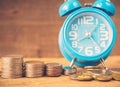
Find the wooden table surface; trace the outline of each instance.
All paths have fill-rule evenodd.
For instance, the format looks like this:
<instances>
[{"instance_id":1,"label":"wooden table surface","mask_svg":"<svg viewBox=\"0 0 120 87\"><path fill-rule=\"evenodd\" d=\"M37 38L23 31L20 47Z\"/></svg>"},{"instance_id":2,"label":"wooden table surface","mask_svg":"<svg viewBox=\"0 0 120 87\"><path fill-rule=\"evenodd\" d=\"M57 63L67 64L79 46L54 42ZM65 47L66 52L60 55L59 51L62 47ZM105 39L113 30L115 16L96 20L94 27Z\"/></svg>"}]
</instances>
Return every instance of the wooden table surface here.
<instances>
[{"instance_id":1,"label":"wooden table surface","mask_svg":"<svg viewBox=\"0 0 120 87\"><path fill-rule=\"evenodd\" d=\"M59 77L48 77L32 78L27 78L11 79L4 79L0 77L0 87L120 87L120 81L115 81L113 80L109 82L101 82L93 80L94 81L86 81L88 82L78 81L70 80L68 76L63 76L63 75ZM45 62L46 63L51 62L55 62L60 63L64 65L69 65L69 63L66 59L62 58L27 58L23 59L26 61L31 60L40 60ZM111 68L115 68L113 67L117 68L119 67L120 69L120 56L112 56L110 57L106 60L106 62L108 67ZM1 58L0 60L0 72L1 70Z\"/></svg>"}]
</instances>

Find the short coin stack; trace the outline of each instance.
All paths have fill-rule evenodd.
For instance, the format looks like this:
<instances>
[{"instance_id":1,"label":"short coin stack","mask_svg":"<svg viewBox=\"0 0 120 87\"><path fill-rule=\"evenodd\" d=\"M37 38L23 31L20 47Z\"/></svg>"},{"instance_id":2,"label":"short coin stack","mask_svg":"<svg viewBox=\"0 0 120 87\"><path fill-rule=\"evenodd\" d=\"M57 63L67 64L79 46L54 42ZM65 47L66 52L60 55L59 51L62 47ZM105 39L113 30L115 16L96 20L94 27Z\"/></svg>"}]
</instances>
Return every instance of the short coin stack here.
<instances>
[{"instance_id":1,"label":"short coin stack","mask_svg":"<svg viewBox=\"0 0 120 87\"><path fill-rule=\"evenodd\" d=\"M76 68L68 66L64 66L63 69L64 75L69 75L76 74L77 71Z\"/></svg>"},{"instance_id":2,"label":"short coin stack","mask_svg":"<svg viewBox=\"0 0 120 87\"><path fill-rule=\"evenodd\" d=\"M26 77L35 78L36 77L40 77L44 76L45 67L44 62L40 61L29 61L25 63L26 69Z\"/></svg>"},{"instance_id":3,"label":"short coin stack","mask_svg":"<svg viewBox=\"0 0 120 87\"><path fill-rule=\"evenodd\" d=\"M10 56L6 56L2 57L2 75L0 75L4 78L19 78L23 76L23 62L24 64L23 60L23 56L17 55L8 55Z\"/></svg>"},{"instance_id":4,"label":"short coin stack","mask_svg":"<svg viewBox=\"0 0 120 87\"><path fill-rule=\"evenodd\" d=\"M60 76L62 73L62 64L56 63L47 63L46 66L46 75L48 76L52 76L50 77L54 76L52 77Z\"/></svg>"}]
</instances>

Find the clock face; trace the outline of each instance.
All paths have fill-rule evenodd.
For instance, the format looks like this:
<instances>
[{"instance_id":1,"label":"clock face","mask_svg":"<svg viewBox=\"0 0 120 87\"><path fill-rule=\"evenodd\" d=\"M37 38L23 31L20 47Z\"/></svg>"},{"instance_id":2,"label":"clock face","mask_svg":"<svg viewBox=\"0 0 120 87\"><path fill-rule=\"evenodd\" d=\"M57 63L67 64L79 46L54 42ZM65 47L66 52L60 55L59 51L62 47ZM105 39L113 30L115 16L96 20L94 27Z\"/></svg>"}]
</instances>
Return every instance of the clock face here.
<instances>
[{"instance_id":1,"label":"clock face","mask_svg":"<svg viewBox=\"0 0 120 87\"><path fill-rule=\"evenodd\" d=\"M106 51L109 47L112 42L113 36L113 32L111 26L107 20L102 16L96 13L86 12L81 14L80 14L76 16L73 18L72 19L68 24L68 26L65 30L65 36L67 43L71 48L72 49L73 49L75 53L77 53L82 56L97 56Z\"/></svg>"}]
</instances>

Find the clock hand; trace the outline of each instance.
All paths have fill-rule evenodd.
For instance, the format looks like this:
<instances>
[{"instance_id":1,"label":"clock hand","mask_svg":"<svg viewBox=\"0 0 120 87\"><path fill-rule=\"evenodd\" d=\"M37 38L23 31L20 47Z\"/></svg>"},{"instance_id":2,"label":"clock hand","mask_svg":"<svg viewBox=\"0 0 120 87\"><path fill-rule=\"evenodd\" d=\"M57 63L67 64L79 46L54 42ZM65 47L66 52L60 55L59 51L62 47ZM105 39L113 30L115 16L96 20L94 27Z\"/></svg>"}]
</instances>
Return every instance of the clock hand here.
<instances>
[{"instance_id":1,"label":"clock hand","mask_svg":"<svg viewBox=\"0 0 120 87\"><path fill-rule=\"evenodd\" d=\"M90 38L95 46L98 47L100 46L94 41L94 40L91 36Z\"/></svg>"},{"instance_id":2,"label":"clock hand","mask_svg":"<svg viewBox=\"0 0 120 87\"><path fill-rule=\"evenodd\" d=\"M81 41L85 39L87 37L85 36L83 37L82 38L77 40L77 41Z\"/></svg>"},{"instance_id":3,"label":"clock hand","mask_svg":"<svg viewBox=\"0 0 120 87\"><path fill-rule=\"evenodd\" d=\"M78 39L77 41L81 41L87 38L86 34L84 37ZM86 29L85 32L87 32Z\"/></svg>"},{"instance_id":4,"label":"clock hand","mask_svg":"<svg viewBox=\"0 0 120 87\"><path fill-rule=\"evenodd\" d=\"M94 32L95 28L96 30L97 25L96 25L91 29L92 31L90 33Z\"/></svg>"}]
</instances>

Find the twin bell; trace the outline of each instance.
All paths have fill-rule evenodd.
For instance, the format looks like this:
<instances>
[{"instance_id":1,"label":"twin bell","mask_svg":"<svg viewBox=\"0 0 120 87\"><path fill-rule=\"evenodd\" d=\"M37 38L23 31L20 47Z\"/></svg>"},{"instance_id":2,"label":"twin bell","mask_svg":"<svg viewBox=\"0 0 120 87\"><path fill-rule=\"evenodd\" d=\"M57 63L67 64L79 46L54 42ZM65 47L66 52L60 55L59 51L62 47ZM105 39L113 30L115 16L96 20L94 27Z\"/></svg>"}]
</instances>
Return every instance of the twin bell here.
<instances>
[{"instance_id":1,"label":"twin bell","mask_svg":"<svg viewBox=\"0 0 120 87\"><path fill-rule=\"evenodd\" d=\"M111 16L115 15L116 11L116 9L113 3L109 0L95 0L95 2L94 3L90 5L91 4L87 4L84 6L89 7L96 8L101 10L108 14L110 16ZM82 7L81 3L77 0L65 0L63 4L60 6L59 11L59 15L62 17L67 15L78 9L81 9Z\"/></svg>"}]
</instances>

